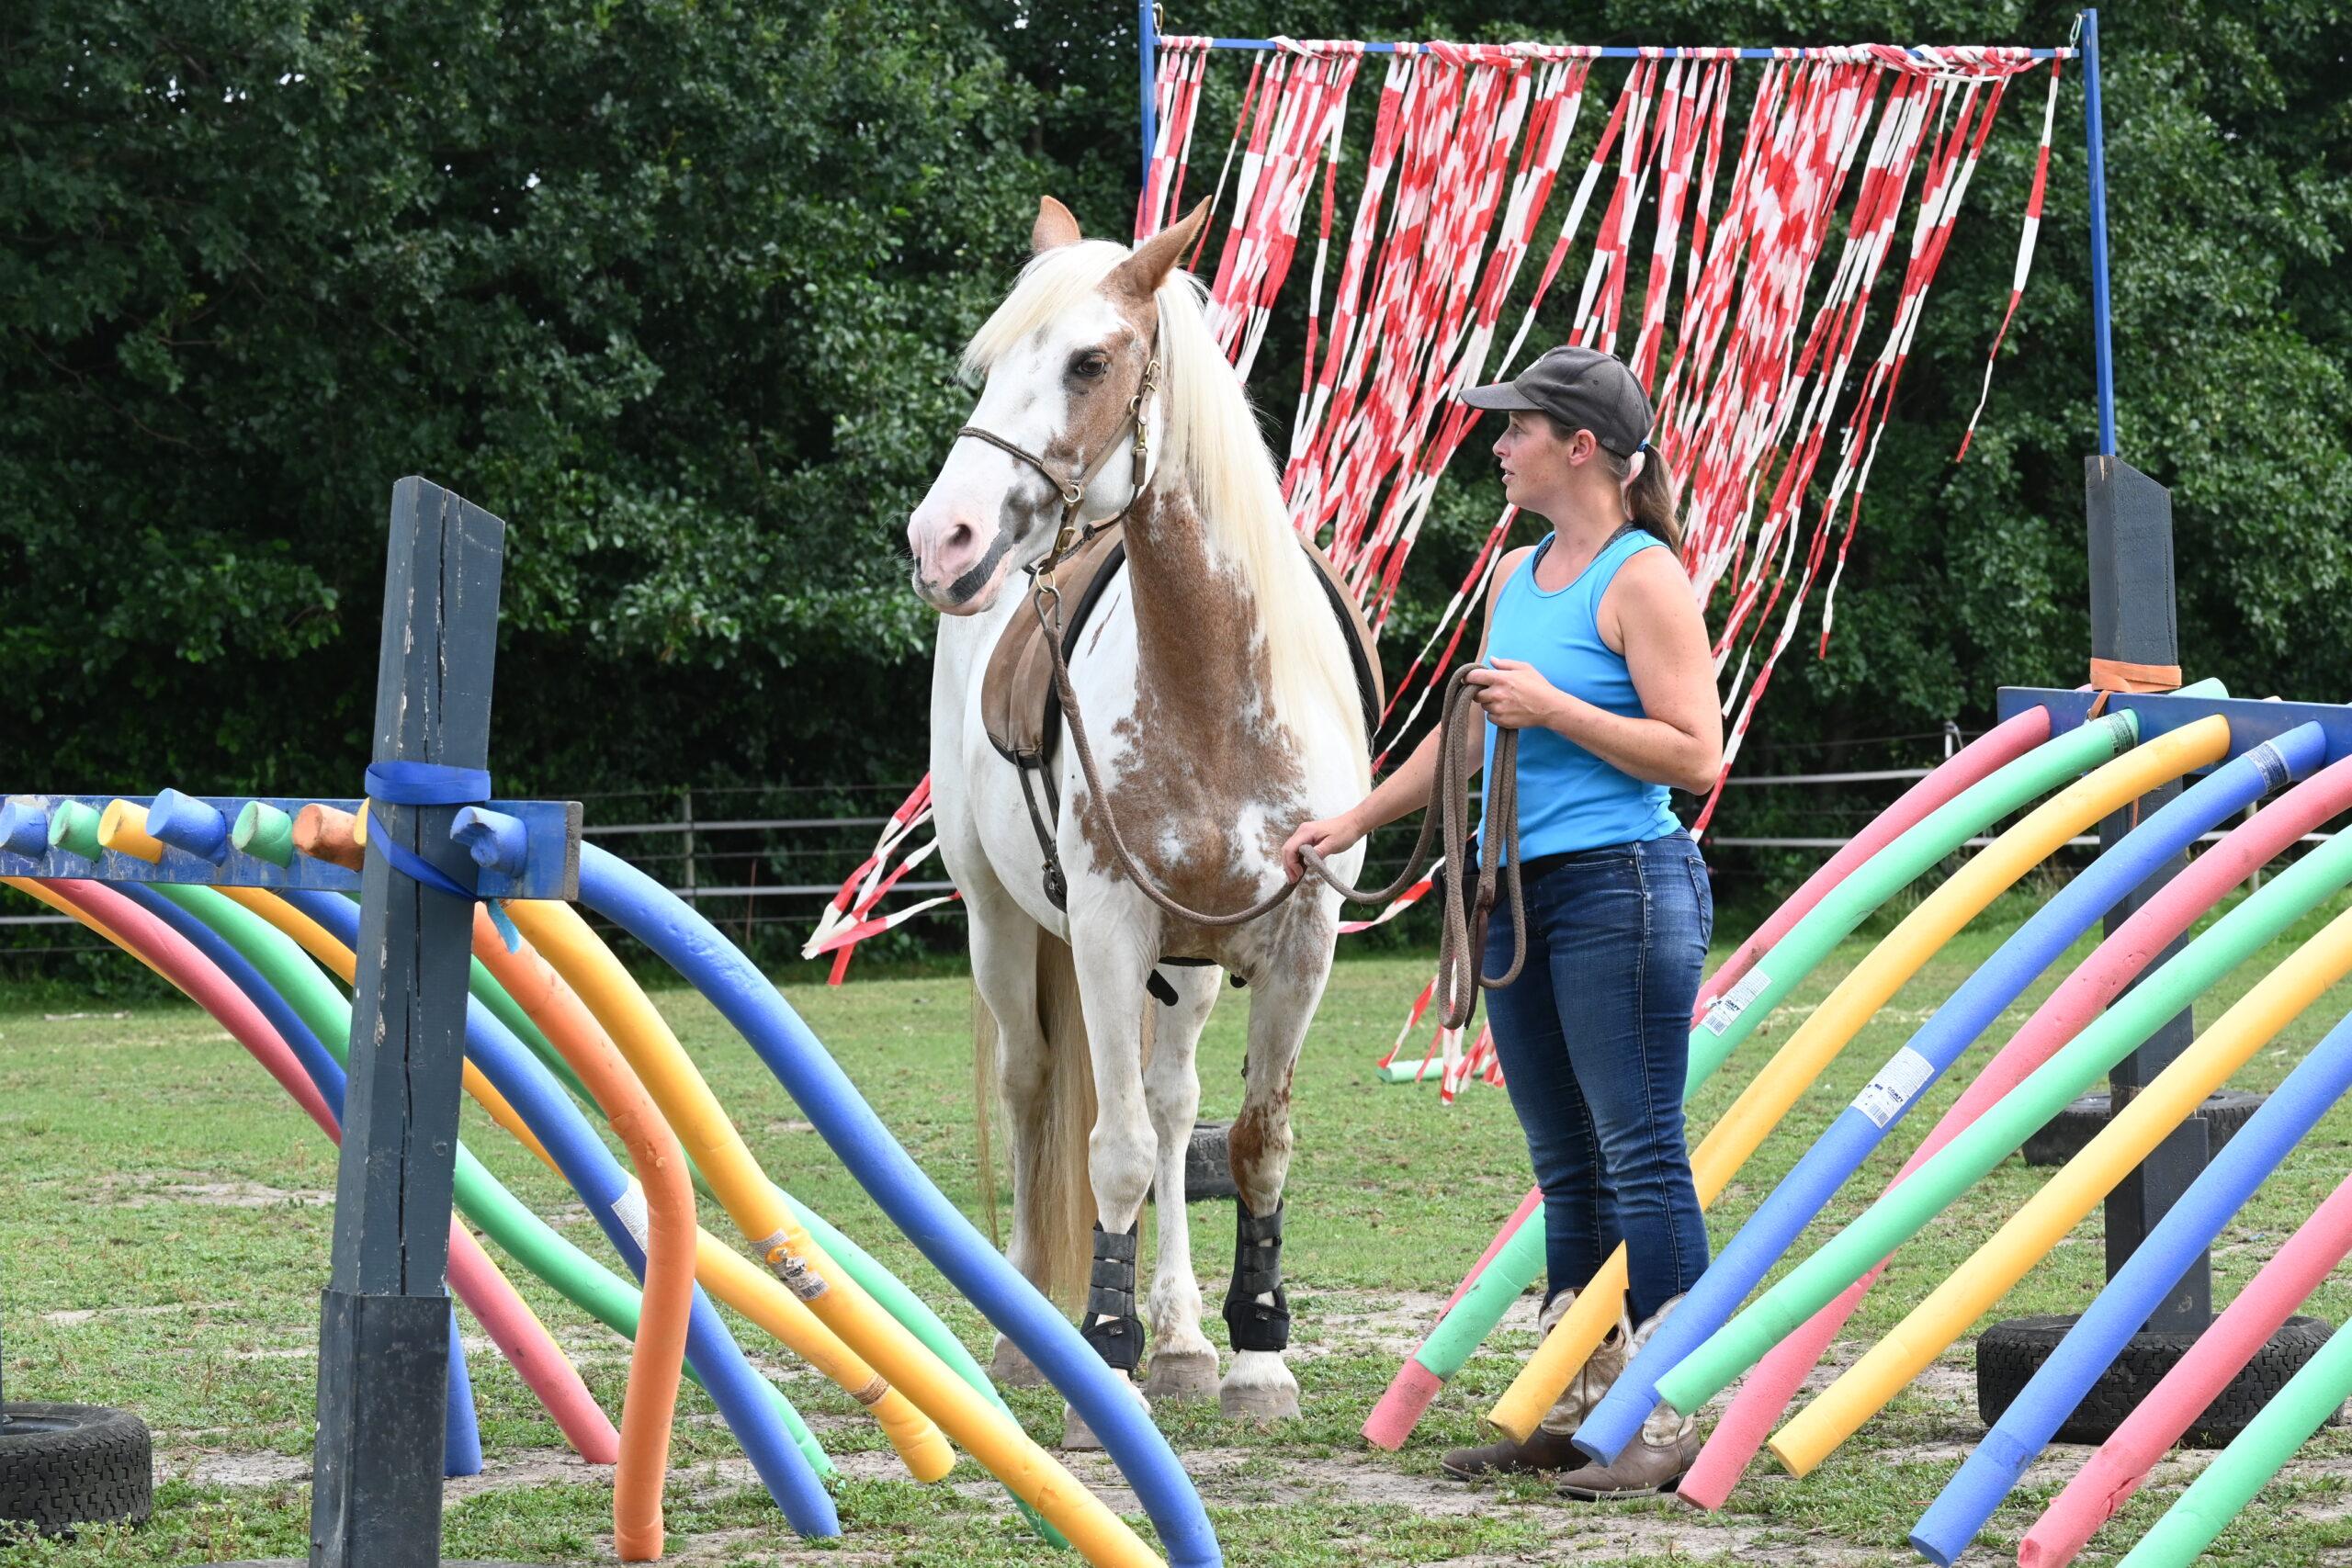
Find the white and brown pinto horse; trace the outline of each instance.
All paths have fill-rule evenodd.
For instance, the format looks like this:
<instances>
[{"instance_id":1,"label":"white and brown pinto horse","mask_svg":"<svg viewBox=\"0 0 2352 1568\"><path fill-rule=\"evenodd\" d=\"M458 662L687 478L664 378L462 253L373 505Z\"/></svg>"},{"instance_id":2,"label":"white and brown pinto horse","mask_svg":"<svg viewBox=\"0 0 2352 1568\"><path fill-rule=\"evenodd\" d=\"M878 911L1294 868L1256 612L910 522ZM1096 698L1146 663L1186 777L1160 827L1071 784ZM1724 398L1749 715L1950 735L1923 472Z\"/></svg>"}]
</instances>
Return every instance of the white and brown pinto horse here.
<instances>
[{"instance_id":1,"label":"white and brown pinto horse","mask_svg":"<svg viewBox=\"0 0 2352 1568\"><path fill-rule=\"evenodd\" d=\"M1146 1303L1152 1345L1147 1394L1202 1398L1215 1386L1227 1416L1295 1416L1298 1386L1282 1359L1289 1323L1279 1254L1293 1068L1333 959L1339 899L1317 884L1248 924L1217 930L1167 917L1121 872L1101 817L1107 808L1148 877L1193 911L1238 911L1283 886L1278 849L1295 823L1346 808L1368 787L1364 724L1344 633L1284 514L1275 468L1238 381L1206 325L1200 286L1178 266L1203 213L1135 248L1083 239L1069 211L1047 197L1035 224L1033 261L964 355L985 382L971 419L909 524L916 592L943 614L934 664L931 758L940 846L967 908L983 1062L992 1065L1010 1118L1013 1177L1012 1262L1056 1300L1085 1299L1080 1329L1112 1366L1136 1370L1144 1336L1135 1307L1136 1237L1148 1190L1159 1193L1157 1258ZM1018 777L985 738L978 697L989 656L1012 616L1037 614L1028 576L1055 549L1059 530L1124 514L1127 568L1099 601L1070 660L1070 678L1108 798L1092 799L1066 735L1048 769L1061 807L1050 829L1067 880L1066 908L1057 908L1040 879L1040 841ZM1220 1385L1216 1353L1204 1336L1182 1199L1186 1152L1199 1100L1194 1049L1224 976L1249 986L1245 1099L1229 1140L1239 1200L1236 1268L1225 1311L1235 1357ZM1036 1376L1001 1339L995 1370L1012 1382ZM1333 866L1352 877L1360 850Z\"/></svg>"}]
</instances>

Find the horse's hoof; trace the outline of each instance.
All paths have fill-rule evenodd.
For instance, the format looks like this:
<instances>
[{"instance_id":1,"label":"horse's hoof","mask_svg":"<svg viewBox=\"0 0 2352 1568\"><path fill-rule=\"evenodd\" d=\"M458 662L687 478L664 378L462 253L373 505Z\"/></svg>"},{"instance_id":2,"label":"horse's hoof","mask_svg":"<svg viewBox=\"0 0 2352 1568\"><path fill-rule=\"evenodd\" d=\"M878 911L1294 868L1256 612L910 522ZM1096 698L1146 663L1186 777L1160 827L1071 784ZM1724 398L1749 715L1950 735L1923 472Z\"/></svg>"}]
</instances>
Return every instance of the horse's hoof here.
<instances>
[{"instance_id":1,"label":"horse's hoof","mask_svg":"<svg viewBox=\"0 0 2352 1568\"><path fill-rule=\"evenodd\" d=\"M1073 1451L1098 1450L1104 1446L1077 1409L1066 1404L1065 1408L1063 1434L1060 1444L1061 1450Z\"/></svg>"},{"instance_id":2,"label":"horse's hoof","mask_svg":"<svg viewBox=\"0 0 2352 1568\"><path fill-rule=\"evenodd\" d=\"M1064 1450L1100 1450L1104 1446L1078 1409L1065 1403L1064 1429L1060 1446ZM1126 1386L1148 1416L1149 1400L1144 1391L1130 1382Z\"/></svg>"},{"instance_id":3,"label":"horse's hoof","mask_svg":"<svg viewBox=\"0 0 2352 1568\"><path fill-rule=\"evenodd\" d=\"M1045 1386L1047 1381L1042 1373L1018 1347L1008 1338L1000 1336L996 1342L989 1371L990 1379L1001 1387L1028 1388Z\"/></svg>"},{"instance_id":4,"label":"horse's hoof","mask_svg":"<svg viewBox=\"0 0 2352 1568\"><path fill-rule=\"evenodd\" d=\"M1218 1359L1214 1350L1171 1352L1163 1350L1152 1356L1143 1391L1152 1401L1203 1402L1217 1395L1219 1380Z\"/></svg>"},{"instance_id":5,"label":"horse's hoof","mask_svg":"<svg viewBox=\"0 0 2352 1568\"><path fill-rule=\"evenodd\" d=\"M1300 1416L1299 1393L1295 1385L1237 1385L1229 1381L1219 1390L1220 1412L1227 1419L1269 1421L1294 1419Z\"/></svg>"}]
</instances>

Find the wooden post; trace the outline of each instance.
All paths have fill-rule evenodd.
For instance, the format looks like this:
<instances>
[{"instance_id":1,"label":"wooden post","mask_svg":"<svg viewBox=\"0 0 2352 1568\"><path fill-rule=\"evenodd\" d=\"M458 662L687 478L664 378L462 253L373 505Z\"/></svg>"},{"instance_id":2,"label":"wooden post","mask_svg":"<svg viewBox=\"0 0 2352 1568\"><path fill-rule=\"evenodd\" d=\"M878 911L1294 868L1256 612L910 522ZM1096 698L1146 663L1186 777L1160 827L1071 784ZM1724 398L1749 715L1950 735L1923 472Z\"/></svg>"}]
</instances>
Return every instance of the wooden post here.
<instances>
[{"instance_id":1,"label":"wooden post","mask_svg":"<svg viewBox=\"0 0 2352 1568\"><path fill-rule=\"evenodd\" d=\"M438 1568L449 1312L446 1280L473 914L471 903L422 886L372 854L367 858L330 1285L322 1298L311 1562L312 1568ZM373 759L486 767L504 524L460 497L413 477L393 489ZM379 806L370 808L369 834L389 836L470 886L471 860L448 837L456 807Z\"/></svg>"}]
</instances>

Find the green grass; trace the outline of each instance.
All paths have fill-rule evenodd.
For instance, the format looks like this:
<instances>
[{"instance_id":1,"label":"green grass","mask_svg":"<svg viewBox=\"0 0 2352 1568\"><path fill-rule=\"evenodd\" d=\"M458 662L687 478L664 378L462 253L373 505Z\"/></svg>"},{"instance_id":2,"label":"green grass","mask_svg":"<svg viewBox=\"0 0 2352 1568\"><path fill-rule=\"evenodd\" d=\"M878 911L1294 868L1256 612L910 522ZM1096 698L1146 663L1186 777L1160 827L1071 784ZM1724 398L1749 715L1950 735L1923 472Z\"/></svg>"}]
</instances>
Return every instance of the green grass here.
<instances>
[{"instance_id":1,"label":"green grass","mask_svg":"<svg viewBox=\"0 0 2352 1568\"><path fill-rule=\"evenodd\" d=\"M1342 961L1306 1048L1298 1077L1288 1247L1305 1417L1275 1430L1230 1426L1205 1408L1162 1408L1161 1426L1198 1471L1230 1563L1283 1568L1537 1562L1910 1562L1904 1534L1976 1437L1965 1342L1808 1479L1755 1470L1719 1516L1665 1502L1578 1510L1533 1484L1458 1492L1435 1469L1444 1447L1481 1439L1477 1420L1534 1342L1516 1320L1463 1371L1401 1454L1367 1453L1357 1430L1408 1346L1526 1188L1526 1156L1504 1094L1478 1085L1442 1108L1433 1089L1380 1085L1369 1074L1427 971L1423 958ZM125 1404L155 1427L163 1484L151 1525L8 1549L0 1562L175 1564L302 1551L317 1306L331 1231L332 1149L211 1021L182 1006L96 1002L76 1018L46 995L0 1025L0 1346L10 1396ZM673 1552L710 1563L804 1562L985 1565L1068 1562L1024 1536L968 1461L943 1487L908 1484L851 1401L737 1325L745 1344L780 1379L853 1478L841 1488L843 1540L807 1545L791 1538L697 1392L683 1398L669 1518ZM948 1198L979 1219L965 978L934 973L824 988L787 979L790 997ZM452 1493L447 1554L551 1562L609 1560L609 1478L560 1459L560 1437L467 1321L492 1471L530 1483ZM988 1329L887 1225L750 1053L698 997L669 990L658 998L769 1171L920 1289L984 1357ZM2007 900L1925 968L1848 1050L1724 1196L1710 1229L1724 1238L1884 1060L2030 908ZM2346 1487L2352 1437L2329 1429L2216 1546L2215 1562L2265 1565L2335 1562L2352 1541ZM2342 1176L2352 1113L2339 1107L2270 1179L2216 1246L2216 1298L2233 1294ZM1847 1335L1856 1347L1883 1332L2041 1184L2014 1158L1901 1254ZM2054 982L2044 980L1894 1135L1804 1245L1860 1212L1972 1072ZM530 1204L602 1258L601 1236L555 1179L469 1106L468 1144ZM1996 1315L2079 1310L2103 1278L2096 1215L2004 1300ZM610 1411L619 1410L626 1348L543 1287L516 1280ZM1868 944L1847 944L1692 1103L1702 1129ZM1225 998L1203 1044L1204 1114L1237 1107L1246 993ZM2341 986L2250 1063L2236 1087L2267 1089L2352 1002ZM2072 1469L2071 1462L2040 1467L1988 1530L1984 1547L2004 1553ZM2110 1562L2178 1492L2179 1467L2168 1468L2083 1561ZM1227 1207L1201 1205L1194 1245L1213 1321L1230 1242ZM1057 1397L1017 1391L1015 1411L1049 1445L1059 1432ZM2209 1020L2288 950L2285 942L2228 980L2198 1011ZM2331 1280L2308 1309L2338 1322L2352 1312L2352 1284ZM1116 1486L1106 1466L1080 1461L1082 1478Z\"/></svg>"}]
</instances>

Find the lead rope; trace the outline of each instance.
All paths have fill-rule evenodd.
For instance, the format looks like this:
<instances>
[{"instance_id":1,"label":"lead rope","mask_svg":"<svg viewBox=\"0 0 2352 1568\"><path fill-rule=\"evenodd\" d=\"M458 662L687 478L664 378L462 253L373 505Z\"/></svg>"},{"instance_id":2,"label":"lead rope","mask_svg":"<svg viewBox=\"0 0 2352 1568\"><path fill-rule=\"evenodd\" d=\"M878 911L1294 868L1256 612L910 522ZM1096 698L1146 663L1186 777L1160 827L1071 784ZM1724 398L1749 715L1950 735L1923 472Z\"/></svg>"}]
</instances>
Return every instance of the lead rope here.
<instances>
[{"instance_id":1,"label":"lead rope","mask_svg":"<svg viewBox=\"0 0 2352 1568\"><path fill-rule=\"evenodd\" d=\"M1487 784L1488 817L1499 832L1484 836L1474 897L1469 909L1456 895L1444 899L1436 999L1443 1028L1464 1028L1475 1010L1477 989L1498 989L1514 982L1524 965L1526 937L1518 839L1517 783L1518 730L1499 729ZM1357 889L1340 881L1313 849L1303 851L1302 859L1317 878L1353 903L1384 904L1418 880L1431 857L1432 842L1442 820L1447 844L1462 844L1468 835L1472 774L1466 743L1475 704L1466 665L1449 678L1441 707L1438 777L1407 868L1393 883L1378 890ZM1096 816L1105 829L1120 871L1159 909L1180 919L1208 928L1232 928L1262 917L1287 900L1305 880L1291 881L1248 908L1227 914L1206 914L1183 906L1153 883L1126 844L1102 781L1047 601L1058 605L1058 590L1043 581L1032 598L1033 608L1045 630L1057 691ZM1512 912L1512 963L1500 977L1485 976L1481 961L1487 918L1498 897L1507 896Z\"/></svg>"}]
</instances>

